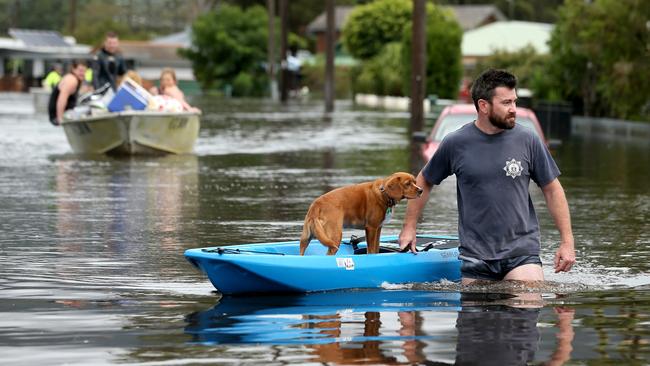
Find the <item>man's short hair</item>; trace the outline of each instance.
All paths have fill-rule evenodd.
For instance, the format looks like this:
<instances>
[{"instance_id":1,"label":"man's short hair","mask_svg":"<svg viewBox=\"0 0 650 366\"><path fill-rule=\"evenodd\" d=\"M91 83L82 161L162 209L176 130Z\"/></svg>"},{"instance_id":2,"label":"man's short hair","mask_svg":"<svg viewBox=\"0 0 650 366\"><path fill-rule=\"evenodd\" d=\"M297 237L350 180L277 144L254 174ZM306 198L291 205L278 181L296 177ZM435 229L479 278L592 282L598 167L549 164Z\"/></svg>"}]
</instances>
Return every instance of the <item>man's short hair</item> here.
<instances>
[{"instance_id":1,"label":"man's short hair","mask_svg":"<svg viewBox=\"0 0 650 366\"><path fill-rule=\"evenodd\" d=\"M497 87L506 87L513 90L517 84L517 78L512 74L505 70L493 69L488 69L479 75L474 82L471 89L471 95L476 109L479 110L478 105L479 98L491 102Z\"/></svg>"},{"instance_id":2,"label":"man's short hair","mask_svg":"<svg viewBox=\"0 0 650 366\"><path fill-rule=\"evenodd\" d=\"M116 32L112 31L108 31L105 36L105 38L118 38L118 34Z\"/></svg>"}]
</instances>

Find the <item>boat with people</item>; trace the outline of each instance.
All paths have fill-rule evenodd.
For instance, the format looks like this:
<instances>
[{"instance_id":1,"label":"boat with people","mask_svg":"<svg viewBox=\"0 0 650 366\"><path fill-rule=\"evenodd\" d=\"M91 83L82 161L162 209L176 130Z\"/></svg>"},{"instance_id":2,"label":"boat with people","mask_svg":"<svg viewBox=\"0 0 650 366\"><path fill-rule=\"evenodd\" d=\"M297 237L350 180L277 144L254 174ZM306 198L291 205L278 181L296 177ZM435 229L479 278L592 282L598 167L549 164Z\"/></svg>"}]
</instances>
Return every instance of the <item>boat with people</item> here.
<instances>
[{"instance_id":1,"label":"boat with people","mask_svg":"<svg viewBox=\"0 0 650 366\"><path fill-rule=\"evenodd\" d=\"M64 119L61 123L69 143L75 153L86 154L164 154L171 153L176 154L191 153L198 136L200 125L200 112L189 111L171 112L162 112L146 110L127 110L118 112L108 112L71 119Z\"/></svg>"},{"instance_id":2,"label":"boat with people","mask_svg":"<svg viewBox=\"0 0 650 366\"><path fill-rule=\"evenodd\" d=\"M109 89L109 84L85 97L74 109L65 112L60 123L74 152L84 154L114 154L118 155L163 154L177 154L190 153L198 137L201 111L189 106L186 102L164 95L151 95L136 81L127 76L122 81L116 93Z\"/></svg>"},{"instance_id":3,"label":"boat with people","mask_svg":"<svg viewBox=\"0 0 650 366\"><path fill-rule=\"evenodd\" d=\"M460 281L460 261L458 257L458 239L452 236L432 235L417 235L418 253L400 252L397 235L388 235L380 237L380 254L367 254L367 245L364 238L352 238L343 240L336 255L326 256L327 248L315 240L308 248L304 256L299 256L299 241L219 246L185 250L185 257L193 265L204 272L217 290L223 295L234 295L256 293L300 293L359 288L379 288L388 284L422 283L444 280Z\"/></svg>"}]
</instances>

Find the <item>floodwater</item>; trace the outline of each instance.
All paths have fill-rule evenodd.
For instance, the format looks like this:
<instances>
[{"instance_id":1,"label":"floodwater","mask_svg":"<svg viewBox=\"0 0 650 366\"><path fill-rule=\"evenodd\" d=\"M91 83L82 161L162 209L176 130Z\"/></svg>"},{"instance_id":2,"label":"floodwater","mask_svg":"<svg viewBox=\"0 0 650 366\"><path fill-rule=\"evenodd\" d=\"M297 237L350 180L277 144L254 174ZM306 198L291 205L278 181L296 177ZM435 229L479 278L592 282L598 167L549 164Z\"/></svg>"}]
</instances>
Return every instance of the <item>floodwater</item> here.
<instances>
[{"instance_id":1,"label":"floodwater","mask_svg":"<svg viewBox=\"0 0 650 366\"><path fill-rule=\"evenodd\" d=\"M554 152L571 207L579 263L570 274L554 274L550 268L558 237L538 189L532 188L543 232L542 255L548 282L530 288L513 284L462 289L455 283L391 286L386 289L283 296L220 298L204 276L182 258L185 249L205 246L298 239L305 211L315 197L333 188L408 169L407 113L355 110L348 102L339 101L336 112L325 118L321 103L295 103L282 107L259 101L196 100L204 112L199 140L193 155L141 158L119 158L73 155L61 129L50 126L43 114L33 114L29 100L17 97L0 102L0 352L4 364L18 365L133 364L160 365L209 364L239 365L340 364L520 365L524 364L619 365L648 365L650 359L650 141L627 136L575 135ZM419 230L437 234L455 234L457 224L454 181L450 179L434 190ZM401 203L383 234L398 234L405 207Z\"/></svg>"}]
</instances>

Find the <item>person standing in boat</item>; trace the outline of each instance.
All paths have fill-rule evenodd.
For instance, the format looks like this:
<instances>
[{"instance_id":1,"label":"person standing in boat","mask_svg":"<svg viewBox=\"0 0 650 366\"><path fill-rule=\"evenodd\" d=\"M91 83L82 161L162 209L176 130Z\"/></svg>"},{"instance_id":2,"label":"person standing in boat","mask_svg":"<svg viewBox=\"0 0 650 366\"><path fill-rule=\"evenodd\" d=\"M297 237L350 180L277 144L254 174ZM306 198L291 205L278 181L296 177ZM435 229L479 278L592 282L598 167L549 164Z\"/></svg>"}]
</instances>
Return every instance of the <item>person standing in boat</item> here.
<instances>
[{"instance_id":1,"label":"person standing in boat","mask_svg":"<svg viewBox=\"0 0 650 366\"><path fill-rule=\"evenodd\" d=\"M54 87L48 103L49 120L53 125L58 126L62 120L65 111L74 108L76 104L79 92L84 80L84 76L87 68L86 62L82 60L77 60L72 62L71 71L62 77L61 81Z\"/></svg>"},{"instance_id":2,"label":"person standing in boat","mask_svg":"<svg viewBox=\"0 0 650 366\"><path fill-rule=\"evenodd\" d=\"M92 85L95 90L99 89L109 82L110 86L115 91L117 87L118 77L124 75L127 71L126 63L122 56L118 53L119 47L119 39L117 34L113 32L108 32L106 36L102 47L93 58L92 69Z\"/></svg>"},{"instance_id":3,"label":"person standing in boat","mask_svg":"<svg viewBox=\"0 0 650 366\"><path fill-rule=\"evenodd\" d=\"M428 199L430 190L452 174L456 175L459 218L459 234L462 283L468 284L476 280L504 280L543 281L544 277L540 257L540 233L538 221L529 192L529 183L531 179L541 188L551 215L560 234L560 243L555 255L554 272L569 271L576 259L568 205L564 191L558 179L560 172L545 144L529 129L515 123L516 111L516 77L507 71L490 69L481 74L473 83L471 95L479 117L474 122L468 123L445 138L436 152L417 177L416 184L425 190L420 198L409 201L399 241L401 248L409 247L415 252L417 221Z\"/></svg>"}]
</instances>

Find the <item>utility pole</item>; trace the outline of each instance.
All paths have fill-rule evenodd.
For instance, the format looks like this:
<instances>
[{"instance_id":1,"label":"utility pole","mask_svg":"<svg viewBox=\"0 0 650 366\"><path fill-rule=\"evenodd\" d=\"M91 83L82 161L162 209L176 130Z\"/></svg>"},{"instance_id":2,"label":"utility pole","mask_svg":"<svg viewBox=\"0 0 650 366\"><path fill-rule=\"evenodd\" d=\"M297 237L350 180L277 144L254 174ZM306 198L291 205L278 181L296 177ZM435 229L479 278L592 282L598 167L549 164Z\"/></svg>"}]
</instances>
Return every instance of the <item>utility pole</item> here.
<instances>
[{"instance_id":1,"label":"utility pole","mask_svg":"<svg viewBox=\"0 0 650 366\"><path fill-rule=\"evenodd\" d=\"M288 0L279 0L279 8L281 23L281 53L280 57L281 63L281 79L280 84L281 92L280 98L282 103L286 103L288 99L289 89L289 78L287 61L288 37Z\"/></svg>"},{"instance_id":2,"label":"utility pole","mask_svg":"<svg viewBox=\"0 0 650 366\"><path fill-rule=\"evenodd\" d=\"M324 93L325 95L325 111L328 113L334 111L334 76L335 70L334 68L335 40L336 27L335 22L335 0L326 0L326 54L325 77Z\"/></svg>"},{"instance_id":3,"label":"utility pole","mask_svg":"<svg viewBox=\"0 0 650 366\"><path fill-rule=\"evenodd\" d=\"M270 84L270 96L273 101L278 101L278 88L276 76L275 63L276 59L275 54L275 0L267 0L268 22L268 69L268 73Z\"/></svg>"},{"instance_id":4,"label":"utility pole","mask_svg":"<svg viewBox=\"0 0 650 366\"><path fill-rule=\"evenodd\" d=\"M410 121L409 136L412 136L414 132L422 130L424 125L424 110L423 105L426 81L426 0L413 0L412 31L412 52L411 57L412 63L410 107L411 111ZM417 143L411 142L411 168L412 172L418 171L422 165L419 156L419 147Z\"/></svg>"}]
</instances>

